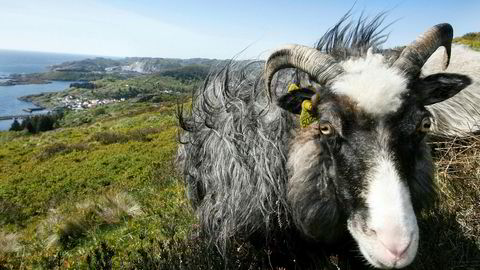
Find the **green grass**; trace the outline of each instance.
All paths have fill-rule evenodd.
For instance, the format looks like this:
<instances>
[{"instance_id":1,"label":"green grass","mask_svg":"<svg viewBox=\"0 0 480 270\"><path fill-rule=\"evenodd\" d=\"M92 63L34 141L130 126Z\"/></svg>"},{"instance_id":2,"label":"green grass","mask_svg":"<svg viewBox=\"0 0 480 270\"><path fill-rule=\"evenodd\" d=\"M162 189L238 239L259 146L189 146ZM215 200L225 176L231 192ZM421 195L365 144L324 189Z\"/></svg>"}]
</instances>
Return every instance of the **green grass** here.
<instances>
[{"instance_id":1,"label":"green grass","mask_svg":"<svg viewBox=\"0 0 480 270\"><path fill-rule=\"evenodd\" d=\"M67 113L61 121L61 128L34 135L23 132L0 132L0 269L107 269L111 268L138 269L263 269L269 266L267 250L256 250L243 242L228 251L231 259L227 262L195 233L197 226L190 207L187 202L182 181L175 171L173 160L175 155L177 130L174 104L135 103L123 102L93 109ZM437 168L436 179L440 195L435 209L422 213L419 217L421 236L419 253L413 265L406 269L477 269L480 265L480 151L480 136L473 136L465 139L435 138L432 147ZM340 262L340 270L351 269Z\"/></svg>"},{"instance_id":2,"label":"green grass","mask_svg":"<svg viewBox=\"0 0 480 270\"><path fill-rule=\"evenodd\" d=\"M476 50L480 50L480 32L471 32L473 33L468 33L462 36L463 37L458 37L453 39L453 42L466 45Z\"/></svg>"},{"instance_id":3,"label":"green grass","mask_svg":"<svg viewBox=\"0 0 480 270\"><path fill-rule=\"evenodd\" d=\"M115 250L114 262L118 265L121 260L150 240L185 236L193 221L192 213L186 202L183 186L179 180L172 161L176 148L175 104L162 106L124 103L107 106L102 114L95 116L95 110L67 114L63 123L64 127L54 131L33 135L22 132L0 132L0 223L2 228L1 237L15 238L21 246L21 251L16 247L0 253L0 265L15 269L21 266L27 268L33 267L48 268L53 257L61 260L63 265L85 267L87 255L103 242ZM111 199L126 195L131 205L137 205L141 215L129 215L127 210L120 212ZM79 118L91 116L87 124L74 127ZM122 139L103 141L105 134ZM111 211L121 213L107 217Z\"/></svg>"}]
</instances>

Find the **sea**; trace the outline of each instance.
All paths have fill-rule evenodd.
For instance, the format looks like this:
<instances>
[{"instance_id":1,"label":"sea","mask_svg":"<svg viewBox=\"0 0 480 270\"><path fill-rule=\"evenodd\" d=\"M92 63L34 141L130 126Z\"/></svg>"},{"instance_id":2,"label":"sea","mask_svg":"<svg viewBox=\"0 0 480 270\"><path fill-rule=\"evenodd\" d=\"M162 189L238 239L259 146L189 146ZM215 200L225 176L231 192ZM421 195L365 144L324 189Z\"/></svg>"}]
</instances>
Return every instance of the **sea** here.
<instances>
[{"instance_id":1,"label":"sea","mask_svg":"<svg viewBox=\"0 0 480 270\"><path fill-rule=\"evenodd\" d=\"M6 50L0 50L0 81L5 81L5 77L13 73L22 74L41 72L47 71L49 66L62 63L68 61L83 60L92 56L54 53L34 52ZM61 91L68 88L71 82L67 81L53 81L48 84L35 84L7 86L0 86L0 116L26 114L23 110L24 109L37 107L29 102L18 101L18 97L45 92L54 92ZM0 131L9 129L13 120L0 120ZM47 111L36 111L35 113L44 113Z\"/></svg>"}]
</instances>

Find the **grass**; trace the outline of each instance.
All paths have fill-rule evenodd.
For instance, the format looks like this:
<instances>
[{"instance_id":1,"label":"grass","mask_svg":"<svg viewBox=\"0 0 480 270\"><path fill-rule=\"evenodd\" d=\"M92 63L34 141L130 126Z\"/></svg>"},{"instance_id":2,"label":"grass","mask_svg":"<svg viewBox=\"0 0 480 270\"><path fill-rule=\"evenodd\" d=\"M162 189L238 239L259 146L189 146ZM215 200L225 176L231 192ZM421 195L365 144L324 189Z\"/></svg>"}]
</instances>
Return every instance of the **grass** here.
<instances>
[{"instance_id":1,"label":"grass","mask_svg":"<svg viewBox=\"0 0 480 270\"><path fill-rule=\"evenodd\" d=\"M7 233L3 231L0 231L0 257L7 254L11 253L15 253L21 251L22 247L18 240L20 236L16 233Z\"/></svg>"},{"instance_id":2,"label":"grass","mask_svg":"<svg viewBox=\"0 0 480 270\"><path fill-rule=\"evenodd\" d=\"M71 249L80 240L85 237L90 233L112 225L120 224L129 219L140 216L144 214L139 204L130 196L125 193L108 193L94 200L89 200L76 204L74 209L64 213L56 209L51 209L47 217L37 229L37 235L39 239L45 239L44 245L48 248L56 245L60 246L64 249Z\"/></svg>"},{"instance_id":3,"label":"grass","mask_svg":"<svg viewBox=\"0 0 480 270\"><path fill-rule=\"evenodd\" d=\"M0 265L8 269L31 268L49 269L58 263L82 268L88 264L86 258L103 242L115 251L113 266L118 266L123 258L128 258L128 254L136 251L146 241L175 237L183 238L193 222L193 217L185 199L183 186L175 171L172 161L176 148L175 105L135 104L124 103L105 106L105 113L95 115L95 110L69 114L63 119L63 127L53 131L33 135L23 132L0 132L0 226L2 230L2 240L15 235L18 242L24 246L21 254L3 252L0 256ZM108 134L121 139L104 141L100 134ZM80 118L91 117L90 121L73 128Z\"/></svg>"},{"instance_id":4,"label":"grass","mask_svg":"<svg viewBox=\"0 0 480 270\"><path fill-rule=\"evenodd\" d=\"M174 104L131 103L124 102L93 109L66 114L59 129L34 135L23 132L0 132L0 269L249 269L270 269L269 250L257 250L245 243L240 243L228 250L229 260L225 261L198 233L192 211L187 203L182 180L176 173L173 161L176 150L177 131ZM431 144L437 168L438 201L435 210L426 211L419 216L421 231L421 246L416 261L408 269L479 269L480 263L480 135L466 138L433 138ZM350 268L339 263L341 270Z\"/></svg>"},{"instance_id":5,"label":"grass","mask_svg":"<svg viewBox=\"0 0 480 270\"><path fill-rule=\"evenodd\" d=\"M421 234L420 251L415 265L408 269L480 269L480 136L473 135L463 138L439 137L433 138L431 144L436 165L436 182L439 194L438 202L434 210L424 212L419 219Z\"/></svg>"},{"instance_id":6,"label":"grass","mask_svg":"<svg viewBox=\"0 0 480 270\"><path fill-rule=\"evenodd\" d=\"M37 158L41 160L45 160L54 156L58 154L67 154L73 151L87 151L89 146L88 144L84 143L69 144L61 143L55 143L50 145L49 145L42 150L38 155Z\"/></svg>"},{"instance_id":7,"label":"grass","mask_svg":"<svg viewBox=\"0 0 480 270\"><path fill-rule=\"evenodd\" d=\"M463 37L458 37L453 39L453 42L466 45L476 50L480 50L480 32L471 32L473 33L468 33L462 36Z\"/></svg>"}]
</instances>

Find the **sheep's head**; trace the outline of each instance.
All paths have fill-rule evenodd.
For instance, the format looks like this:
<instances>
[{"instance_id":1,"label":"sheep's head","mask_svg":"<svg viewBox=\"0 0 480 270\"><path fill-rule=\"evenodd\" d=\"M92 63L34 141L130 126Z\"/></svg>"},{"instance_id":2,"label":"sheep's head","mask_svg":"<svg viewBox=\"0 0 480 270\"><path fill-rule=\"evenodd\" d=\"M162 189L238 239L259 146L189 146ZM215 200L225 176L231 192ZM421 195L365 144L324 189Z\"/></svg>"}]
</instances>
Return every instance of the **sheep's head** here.
<instances>
[{"instance_id":1,"label":"sheep's head","mask_svg":"<svg viewBox=\"0 0 480 270\"><path fill-rule=\"evenodd\" d=\"M267 60L266 71L268 90L274 73L282 68L293 67L302 69L322 86L315 91L307 88L288 93L278 99L279 106L293 113L299 113L303 101L308 100L312 103L311 112L316 120L307 127L298 130L292 142L289 154L288 167L290 173L287 193L293 220L300 231L307 237L317 241L334 242L345 227L356 241L362 254L371 265L381 268L401 268L411 263L415 257L418 248L419 234L415 212L423 208L429 197L434 196L433 167L425 137L432 125L432 118L425 106L440 102L453 96L470 84L470 78L457 74L439 73L423 78L419 77L421 68L430 55L440 46L446 47L446 68L450 57L450 46L453 33L450 25L442 24L434 27L405 49L395 63L387 63L382 55L370 51L364 56L337 63L333 58L314 49L301 46L290 46L277 51Z\"/></svg>"}]
</instances>

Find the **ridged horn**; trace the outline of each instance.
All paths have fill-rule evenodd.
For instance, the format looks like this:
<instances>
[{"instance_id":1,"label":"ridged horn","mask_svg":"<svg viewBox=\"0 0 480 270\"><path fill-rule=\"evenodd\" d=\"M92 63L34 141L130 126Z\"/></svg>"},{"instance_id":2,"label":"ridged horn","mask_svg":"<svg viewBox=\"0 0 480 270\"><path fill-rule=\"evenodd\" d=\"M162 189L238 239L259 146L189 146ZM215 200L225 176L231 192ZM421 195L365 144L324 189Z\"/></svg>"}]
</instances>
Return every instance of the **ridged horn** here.
<instances>
[{"instance_id":1,"label":"ridged horn","mask_svg":"<svg viewBox=\"0 0 480 270\"><path fill-rule=\"evenodd\" d=\"M412 77L417 77L420 73L421 69L430 56L441 46L445 47L445 52L443 62L443 69L447 68L449 64L451 55L451 47L453 35L453 29L451 25L447 23L443 23L434 26L421 35L411 44L404 49L397 60L392 64L397 67L406 74Z\"/></svg>"},{"instance_id":2,"label":"ridged horn","mask_svg":"<svg viewBox=\"0 0 480 270\"><path fill-rule=\"evenodd\" d=\"M330 56L315 49L306 46L298 45L287 45L276 50L270 55L265 65L265 81L269 97L271 98L271 82L275 73L280 70L286 68L297 68L307 73L315 79L319 84L326 84L335 77L343 72L343 68Z\"/></svg>"}]
</instances>

